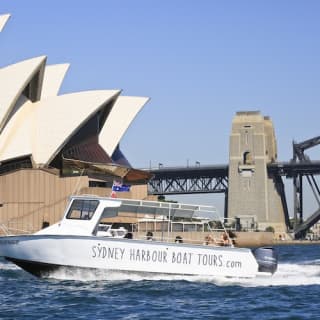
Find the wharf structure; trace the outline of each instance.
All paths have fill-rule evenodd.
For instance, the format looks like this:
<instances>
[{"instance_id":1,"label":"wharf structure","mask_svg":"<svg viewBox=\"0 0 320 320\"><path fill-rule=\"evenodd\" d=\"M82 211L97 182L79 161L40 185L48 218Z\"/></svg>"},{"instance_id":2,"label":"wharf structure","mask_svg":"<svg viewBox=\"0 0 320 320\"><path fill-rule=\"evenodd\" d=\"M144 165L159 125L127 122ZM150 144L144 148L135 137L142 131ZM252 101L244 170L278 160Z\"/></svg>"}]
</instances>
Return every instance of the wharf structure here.
<instances>
[{"instance_id":1,"label":"wharf structure","mask_svg":"<svg viewBox=\"0 0 320 320\"><path fill-rule=\"evenodd\" d=\"M130 97L121 95L121 90L97 90L59 95L59 90L69 66L68 64L47 65L47 56L40 56L0 68L0 223L18 233L26 231L33 232L60 219L70 194L95 194L109 197L114 179L132 184L130 192L126 192L122 197L142 199L147 197L147 189L146 182L150 176L148 172L133 169L120 149L120 140L135 117L149 99L145 97ZM0 31L1 31L11 15L0 15Z\"/></svg>"}]
</instances>

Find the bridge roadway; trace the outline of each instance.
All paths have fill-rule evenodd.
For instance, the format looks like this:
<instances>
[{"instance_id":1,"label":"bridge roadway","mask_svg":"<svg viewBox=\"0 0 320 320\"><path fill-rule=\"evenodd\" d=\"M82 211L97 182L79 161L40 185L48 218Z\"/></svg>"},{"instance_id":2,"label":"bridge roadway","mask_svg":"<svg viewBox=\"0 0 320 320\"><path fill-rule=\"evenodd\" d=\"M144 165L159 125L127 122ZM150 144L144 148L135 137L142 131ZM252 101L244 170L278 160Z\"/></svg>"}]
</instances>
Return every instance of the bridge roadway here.
<instances>
[{"instance_id":1,"label":"bridge roadway","mask_svg":"<svg viewBox=\"0 0 320 320\"><path fill-rule=\"evenodd\" d=\"M203 193L226 193L228 186L228 165L210 165L206 166L172 167L162 167L158 169L148 170L153 174L153 178L149 181L148 188L149 194L158 195L188 194ZM268 174L276 176L285 176L289 178L299 175L320 175L320 161L306 161L302 162L278 162L268 164Z\"/></svg>"}]
</instances>

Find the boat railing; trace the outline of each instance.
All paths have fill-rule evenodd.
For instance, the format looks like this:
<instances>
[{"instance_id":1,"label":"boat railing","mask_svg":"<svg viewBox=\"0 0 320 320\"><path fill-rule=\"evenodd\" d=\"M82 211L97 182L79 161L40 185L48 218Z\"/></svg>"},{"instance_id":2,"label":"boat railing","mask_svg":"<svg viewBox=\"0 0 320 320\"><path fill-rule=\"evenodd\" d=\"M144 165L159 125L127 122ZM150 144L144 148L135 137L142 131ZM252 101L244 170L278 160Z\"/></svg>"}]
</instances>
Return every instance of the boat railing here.
<instances>
[{"instance_id":1,"label":"boat railing","mask_svg":"<svg viewBox=\"0 0 320 320\"><path fill-rule=\"evenodd\" d=\"M146 218L140 219L136 225L136 230L140 237L146 240L150 240L153 237L147 234L157 234L156 240L163 241L174 242L176 236L184 238L185 242L192 243L194 242L198 244L215 244L219 246L226 245L234 246L235 242L235 233L236 229L234 226L234 219L226 219L222 218L214 220L194 220L194 219L186 221L181 220L175 221L163 217L162 219L149 217L151 218ZM175 225L181 225L180 228L175 228ZM189 225L189 228L185 228L185 225ZM187 240L186 236L192 236ZM203 238L200 241L199 236ZM145 232L144 236L141 232ZM197 233L197 236L193 235Z\"/></svg>"},{"instance_id":2,"label":"boat railing","mask_svg":"<svg viewBox=\"0 0 320 320\"><path fill-rule=\"evenodd\" d=\"M178 237L170 237L160 238L154 237L151 239L147 238L149 237L144 237L144 240L164 242L171 243L175 243L184 244L182 243L197 245L198 245L218 246L219 247L224 246L228 246L233 247L234 245L232 241L228 242L222 240L222 239L211 237L205 237L202 241L194 239Z\"/></svg>"},{"instance_id":3,"label":"boat railing","mask_svg":"<svg viewBox=\"0 0 320 320\"><path fill-rule=\"evenodd\" d=\"M0 224L0 230L3 232L0 232L7 236L11 234L10 233L9 230L5 224Z\"/></svg>"},{"instance_id":4,"label":"boat railing","mask_svg":"<svg viewBox=\"0 0 320 320\"><path fill-rule=\"evenodd\" d=\"M149 231L144 234L140 234L143 232L136 232L134 238L139 239L172 243L186 243L198 245L205 245L228 246L234 246L236 241L236 237L234 233L227 230L223 228L216 228L207 231L199 232L170 232L170 233L158 231Z\"/></svg>"}]
</instances>

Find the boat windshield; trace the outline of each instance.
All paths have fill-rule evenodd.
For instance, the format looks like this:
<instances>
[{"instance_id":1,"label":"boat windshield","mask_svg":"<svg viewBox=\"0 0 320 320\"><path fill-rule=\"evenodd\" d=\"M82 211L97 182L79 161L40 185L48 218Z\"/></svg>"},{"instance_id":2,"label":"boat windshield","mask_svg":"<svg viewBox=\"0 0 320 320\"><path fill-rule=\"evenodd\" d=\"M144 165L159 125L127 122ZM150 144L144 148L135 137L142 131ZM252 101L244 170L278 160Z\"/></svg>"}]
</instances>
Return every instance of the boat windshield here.
<instances>
[{"instance_id":1,"label":"boat windshield","mask_svg":"<svg viewBox=\"0 0 320 320\"><path fill-rule=\"evenodd\" d=\"M99 201L97 200L93 200L75 199L72 204L69 210L67 215L67 219L86 220L90 220L93 216L99 203Z\"/></svg>"}]
</instances>

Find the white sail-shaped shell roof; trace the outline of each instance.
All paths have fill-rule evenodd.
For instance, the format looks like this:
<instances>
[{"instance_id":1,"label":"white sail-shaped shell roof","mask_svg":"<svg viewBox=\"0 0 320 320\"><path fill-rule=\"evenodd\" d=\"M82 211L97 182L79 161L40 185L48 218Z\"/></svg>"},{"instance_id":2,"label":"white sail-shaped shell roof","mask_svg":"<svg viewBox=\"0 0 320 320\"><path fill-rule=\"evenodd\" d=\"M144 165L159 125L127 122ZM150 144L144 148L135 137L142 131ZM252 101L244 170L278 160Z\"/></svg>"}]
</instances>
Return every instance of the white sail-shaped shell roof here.
<instances>
[{"instance_id":1,"label":"white sail-shaped shell roof","mask_svg":"<svg viewBox=\"0 0 320 320\"><path fill-rule=\"evenodd\" d=\"M24 155L32 154L33 160L37 165L48 165L50 162L69 140L72 136L92 115L112 101L116 99L121 92L118 90L101 90L75 93L52 97L35 103L27 100L20 109L16 113L8 125L0 136L0 159L3 160L15 158Z\"/></svg>"},{"instance_id":2,"label":"white sail-shaped shell roof","mask_svg":"<svg viewBox=\"0 0 320 320\"><path fill-rule=\"evenodd\" d=\"M99 136L99 143L105 150L109 155L112 155L120 141L122 137L125 133L131 123L134 119L138 113L147 102L150 99L145 97L140 97L120 96L117 100L112 109L109 115Z\"/></svg>"},{"instance_id":3,"label":"white sail-shaped shell roof","mask_svg":"<svg viewBox=\"0 0 320 320\"><path fill-rule=\"evenodd\" d=\"M41 99L43 99L54 96L58 95L61 85L66 74L70 66L70 64L58 64L56 65L50 65L45 67L44 76L41 94Z\"/></svg>"},{"instance_id":4,"label":"white sail-shaped shell roof","mask_svg":"<svg viewBox=\"0 0 320 320\"><path fill-rule=\"evenodd\" d=\"M40 56L0 68L0 167L7 162L8 166L2 168L17 168L13 165L27 161L29 166L36 167L60 166L60 157L71 154L69 161L77 161L82 164L86 161L93 165L105 165L128 170L130 165L125 163L121 167L118 155L121 151L117 149L120 141L133 120L149 98L141 97L119 97L121 90L106 90L90 91L59 95L60 88L70 64L59 64L46 66L47 56ZM0 15L0 33L11 15Z\"/></svg>"},{"instance_id":5,"label":"white sail-shaped shell roof","mask_svg":"<svg viewBox=\"0 0 320 320\"><path fill-rule=\"evenodd\" d=\"M40 99L43 75L46 60L46 56L41 56L39 57L23 61L0 69L0 134L15 110L16 104L22 93L24 92L27 97L34 101L36 101Z\"/></svg>"},{"instance_id":6,"label":"white sail-shaped shell roof","mask_svg":"<svg viewBox=\"0 0 320 320\"><path fill-rule=\"evenodd\" d=\"M10 17L10 14L3 14L5 15L0 15L0 32L2 31L5 25Z\"/></svg>"},{"instance_id":7,"label":"white sail-shaped shell roof","mask_svg":"<svg viewBox=\"0 0 320 320\"><path fill-rule=\"evenodd\" d=\"M19 101L21 105L20 109L14 115L11 120L2 132L0 136L0 159L1 161L9 159L13 159L32 154L32 142L30 138L32 130L32 121L30 121L32 114L32 109L33 105L30 100L22 97Z\"/></svg>"}]
</instances>

